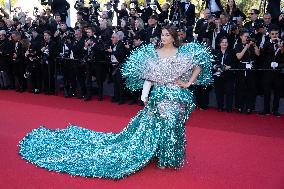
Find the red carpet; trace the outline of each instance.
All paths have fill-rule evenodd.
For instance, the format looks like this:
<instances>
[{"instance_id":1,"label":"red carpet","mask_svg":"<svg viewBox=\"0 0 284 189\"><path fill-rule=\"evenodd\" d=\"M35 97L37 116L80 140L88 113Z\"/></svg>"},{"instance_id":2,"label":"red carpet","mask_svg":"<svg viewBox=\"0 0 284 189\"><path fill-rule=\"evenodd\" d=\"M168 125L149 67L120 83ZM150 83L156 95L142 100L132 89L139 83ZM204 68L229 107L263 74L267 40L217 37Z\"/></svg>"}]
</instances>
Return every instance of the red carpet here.
<instances>
[{"instance_id":1,"label":"red carpet","mask_svg":"<svg viewBox=\"0 0 284 189\"><path fill-rule=\"evenodd\" d=\"M152 163L141 171L123 180L115 181L93 178L72 177L66 174L51 172L28 163L19 157L17 144L29 131L41 125L45 125L49 128L64 128L70 123L98 131L120 131L136 113L140 107L136 106L111 104L109 98L102 102L95 101L85 102L75 99L66 99L60 96L35 95L26 93L20 94L13 91L0 91L0 152L1 156L0 163L0 189L88 189L92 188L105 189L111 188L120 189L239 189L284 189L284 117L278 118L272 116L242 115L235 113L220 113L213 109L206 111L195 110L187 124L187 159L188 163L180 170L160 170Z\"/></svg>"}]
</instances>

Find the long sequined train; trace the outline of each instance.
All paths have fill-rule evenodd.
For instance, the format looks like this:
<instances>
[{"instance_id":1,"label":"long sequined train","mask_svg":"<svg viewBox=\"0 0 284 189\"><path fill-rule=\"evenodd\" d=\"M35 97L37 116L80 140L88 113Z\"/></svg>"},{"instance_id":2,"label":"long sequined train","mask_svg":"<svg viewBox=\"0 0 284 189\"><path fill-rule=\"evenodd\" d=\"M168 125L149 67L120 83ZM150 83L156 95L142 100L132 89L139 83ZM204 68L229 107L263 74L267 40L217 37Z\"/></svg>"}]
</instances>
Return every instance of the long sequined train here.
<instances>
[{"instance_id":1,"label":"long sequined train","mask_svg":"<svg viewBox=\"0 0 284 189\"><path fill-rule=\"evenodd\" d=\"M97 132L76 126L70 126L65 129L59 129L53 130L42 127L38 128L27 134L19 144L20 149L19 154L28 161L38 166L54 171L67 173L73 175L88 177L94 177L114 179L121 179L139 170L146 165L154 158L158 159L157 163L159 167L169 167L178 168L185 162L185 146L186 142L185 131L185 122L194 108L194 102L192 90L179 88L174 82L176 78L181 78L185 81L190 78L194 66L198 65L203 68L199 76L197 83L205 85L211 83L211 61L212 57L206 48L199 44L193 43L186 46L180 47L176 56L163 59L160 58L152 45L145 46L133 52L122 68L122 73L126 80L126 86L132 90L137 90L141 88L145 79L153 81L153 85L147 106L137 114L123 130L119 133L111 133Z\"/></svg>"}]
</instances>

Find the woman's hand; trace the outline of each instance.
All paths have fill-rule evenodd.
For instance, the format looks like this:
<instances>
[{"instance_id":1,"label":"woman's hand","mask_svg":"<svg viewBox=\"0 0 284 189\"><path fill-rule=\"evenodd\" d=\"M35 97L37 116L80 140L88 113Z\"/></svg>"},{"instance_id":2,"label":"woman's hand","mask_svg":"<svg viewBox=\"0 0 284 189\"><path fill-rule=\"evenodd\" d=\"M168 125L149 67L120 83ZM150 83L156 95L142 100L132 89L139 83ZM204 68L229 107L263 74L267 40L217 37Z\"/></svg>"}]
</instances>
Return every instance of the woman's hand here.
<instances>
[{"instance_id":1,"label":"woman's hand","mask_svg":"<svg viewBox=\"0 0 284 189\"><path fill-rule=\"evenodd\" d=\"M187 88L193 83L189 82L184 82L179 79L177 81L176 79L176 84L182 88Z\"/></svg>"},{"instance_id":2,"label":"woman's hand","mask_svg":"<svg viewBox=\"0 0 284 189\"><path fill-rule=\"evenodd\" d=\"M148 101L148 97L146 97L143 102L145 106L147 105Z\"/></svg>"}]
</instances>

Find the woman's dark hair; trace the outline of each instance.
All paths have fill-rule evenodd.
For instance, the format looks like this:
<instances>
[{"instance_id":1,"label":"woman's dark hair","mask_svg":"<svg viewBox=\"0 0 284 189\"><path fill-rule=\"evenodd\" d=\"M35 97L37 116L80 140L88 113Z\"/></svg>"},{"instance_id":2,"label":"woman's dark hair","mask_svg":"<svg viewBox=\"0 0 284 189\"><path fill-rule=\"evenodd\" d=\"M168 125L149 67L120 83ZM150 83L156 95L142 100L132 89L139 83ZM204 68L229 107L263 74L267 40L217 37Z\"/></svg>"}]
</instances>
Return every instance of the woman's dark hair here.
<instances>
[{"instance_id":1,"label":"woman's dark hair","mask_svg":"<svg viewBox=\"0 0 284 189\"><path fill-rule=\"evenodd\" d=\"M180 46L180 42L178 36L177 27L168 25L165 26L164 27L163 25L162 30L167 30L172 37L173 37L174 41L173 45L176 47L179 47Z\"/></svg>"},{"instance_id":2,"label":"woman's dark hair","mask_svg":"<svg viewBox=\"0 0 284 189\"><path fill-rule=\"evenodd\" d=\"M233 2L233 8L232 12L238 11L237 10L237 8L235 0L233 0L234 4ZM227 3L226 7L226 11L229 15L230 9L230 8L228 4L228 2L231 0L228 0Z\"/></svg>"}]
</instances>

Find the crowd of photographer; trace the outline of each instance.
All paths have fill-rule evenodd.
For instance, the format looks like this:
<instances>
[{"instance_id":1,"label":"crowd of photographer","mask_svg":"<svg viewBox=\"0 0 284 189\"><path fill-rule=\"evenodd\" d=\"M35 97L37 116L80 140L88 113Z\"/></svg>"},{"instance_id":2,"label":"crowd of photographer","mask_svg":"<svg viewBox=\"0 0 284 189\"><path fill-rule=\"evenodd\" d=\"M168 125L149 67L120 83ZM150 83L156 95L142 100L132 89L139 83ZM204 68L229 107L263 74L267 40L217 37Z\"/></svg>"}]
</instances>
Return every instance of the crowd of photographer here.
<instances>
[{"instance_id":1,"label":"crowd of photographer","mask_svg":"<svg viewBox=\"0 0 284 189\"><path fill-rule=\"evenodd\" d=\"M28 88L34 93L55 94L58 74L63 75L65 97L76 97L86 101L91 100L94 92L93 81L96 80L96 92L98 100L103 100L104 82L113 83L114 89L114 95L112 101L123 105L127 100L131 104L135 103L142 104L139 98L141 92L131 93L125 89L124 82L119 69L132 50L144 44L152 43L159 47L161 30L162 26L171 24L177 27L181 43L185 44L195 40L202 42L212 49L215 59L213 64L214 84L214 89L219 112L225 108L230 113L233 109L233 104L240 113L250 114L254 110L256 95L264 94L264 106L261 114L271 114L270 101L272 91L273 97L272 113L277 116L281 115L278 113L280 99L283 94L284 75L281 71L281 62L283 65L283 56L284 14L265 13L262 19L259 18L259 10L251 9L248 15L244 14L236 5L234 0L229 0L224 7L216 0L214 5L207 0L202 18L198 18L194 5L189 1L175 1L171 4L167 3L160 5L157 0L152 4L146 2L144 7L138 5L137 1L131 1L129 6L123 3L118 8L118 1L106 2L104 11L100 11L100 5L95 1L90 1L90 5L86 6L82 0L78 0L75 5L77 11L77 21L74 28L68 27L65 21L69 7L65 3L64 8L55 10L47 9L34 20L27 18L21 23L18 18L9 19L4 17L0 19L0 85L2 89L15 89L19 92L24 92ZM208 109L210 87L206 89L200 86L195 86L196 101L198 108ZM117 23L113 23L115 15L117 16Z\"/></svg>"}]
</instances>

